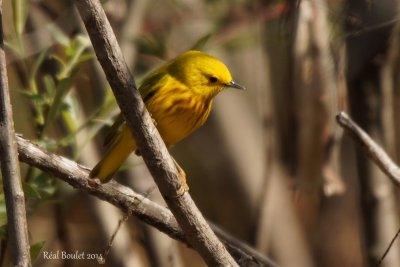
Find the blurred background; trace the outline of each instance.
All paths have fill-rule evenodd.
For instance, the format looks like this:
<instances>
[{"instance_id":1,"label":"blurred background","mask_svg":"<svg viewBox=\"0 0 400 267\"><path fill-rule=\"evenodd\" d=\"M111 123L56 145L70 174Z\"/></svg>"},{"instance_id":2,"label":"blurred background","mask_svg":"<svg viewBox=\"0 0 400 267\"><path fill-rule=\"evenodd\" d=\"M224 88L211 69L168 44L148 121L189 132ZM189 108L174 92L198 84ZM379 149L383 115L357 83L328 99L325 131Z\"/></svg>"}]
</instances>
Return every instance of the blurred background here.
<instances>
[{"instance_id":1,"label":"blurred background","mask_svg":"<svg viewBox=\"0 0 400 267\"><path fill-rule=\"evenodd\" d=\"M344 109L398 162L400 154L400 112L399 2L387 0L324 1L320 0L287 1L131 0L104 0L103 6L116 34L128 65L138 84L149 71L189 49L199 49L218 57L228 65L236 81L246 87L246 91L225 90L216 98L210 118L200 130L171 149L172 154L186 172L191 195L206 218L274 260L281 266L305 267L310 266L375 266L400 227L398 190L375 165L371 163L335 123L335 114ZM17 131L46 149L75 160L89 167L94 166L101 156L103 139L119 110L95 56L81 20L72 1L28 0L4 1L3 23L6 45L8 74ZM44 258L44 252L80 252L102 254L122 216L121 212L110 205L78 191L41 171L22 164L34 266L99 266L96 260L50 260ZM132 217L120 229L103 266L205 266L199 254ZM132 155L117 175L118 181L164 205L151 177L140 157ZM1 266L10 266L5 231L5 205L0 198ZM381 266L400 266L400 242L396 241Z\"/></svg>"}]
</instances>

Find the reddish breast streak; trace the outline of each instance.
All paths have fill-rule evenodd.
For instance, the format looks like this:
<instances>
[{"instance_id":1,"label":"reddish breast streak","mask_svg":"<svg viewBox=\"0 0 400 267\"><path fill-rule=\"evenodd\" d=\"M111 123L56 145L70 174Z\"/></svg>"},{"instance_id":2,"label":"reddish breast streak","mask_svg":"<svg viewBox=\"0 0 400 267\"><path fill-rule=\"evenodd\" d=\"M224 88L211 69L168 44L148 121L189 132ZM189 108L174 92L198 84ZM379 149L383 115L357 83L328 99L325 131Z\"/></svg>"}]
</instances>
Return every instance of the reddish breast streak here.
<instances>
[{"instance_id":1,"label":"reddish breast streak","mask_svg":"<svg viewBox=\"0 0 400 267\"><path fill-rule=\"evenodd\" d=\"M197 119L195 120L193 124L194 128L198 128L199 127L204 123L208 116L210 112L211 107L210 105L210 101L207 101L207 102L203 104L202 110L198 115Z\"/></svg>"}]
</instances>

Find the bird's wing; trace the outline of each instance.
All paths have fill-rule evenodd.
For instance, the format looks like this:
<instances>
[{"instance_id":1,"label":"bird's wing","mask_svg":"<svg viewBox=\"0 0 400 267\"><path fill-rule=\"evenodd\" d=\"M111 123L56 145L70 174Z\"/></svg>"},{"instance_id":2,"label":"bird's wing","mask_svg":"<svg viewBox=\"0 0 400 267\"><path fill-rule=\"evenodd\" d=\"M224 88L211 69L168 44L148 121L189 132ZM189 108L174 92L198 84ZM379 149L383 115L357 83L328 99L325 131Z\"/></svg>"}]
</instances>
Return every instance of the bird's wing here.
<instances>
[{"instance_id":1,"label":"bird's wing","mask_svg":"<svg viewBox=\"0 0 400 267\"><path fill-rule=\"evenodd\" d=\"M103 143L103 146L107 148L111 146L118 138L119 137L123 127L125 125L125 121L123 116L122 113L119 113L115 121L111 127L108 130Z\"/></svg>"},{"instance_id":2,"label":"bird's wing","mask_svg":"<svg viewBox=\"0 0 400 267\"><path fill-rule=\"evenodd\" d=\"M158 91L163 87L166 85L169 75L161 69L158 69L147 76L144 80L142 84L139 89L139 91L145 103Z\"/></svg>"},{"instance_id":3,"label":"bird's wing","mask_svg":"<svg viewBox=\"0 0 400 267\"><path fill-rule=\"evenodd\" d=\"M157 92L167 83L168 76L161 68L154 71L147 76L142 83L139 89L139 91L145 103ZM125 120L122 114L120 113L113 124L107 132L106 136L104 140L103 146L107 149L113 145L119 138L123 128L125 127Z\"/></svg>"}]
</instances>

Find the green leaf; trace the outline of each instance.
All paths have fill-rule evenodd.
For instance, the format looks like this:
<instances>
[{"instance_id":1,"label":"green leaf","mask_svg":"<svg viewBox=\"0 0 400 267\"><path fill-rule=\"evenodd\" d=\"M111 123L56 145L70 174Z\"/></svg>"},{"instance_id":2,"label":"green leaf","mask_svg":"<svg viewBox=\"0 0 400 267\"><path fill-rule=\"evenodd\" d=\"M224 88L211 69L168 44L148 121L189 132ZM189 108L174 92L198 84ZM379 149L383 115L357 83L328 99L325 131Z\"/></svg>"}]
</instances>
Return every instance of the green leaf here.
<instances>
[{"instance_id":1,"label":"green leaf","mask_svg":"<svg viewBox=\"0 0 400 267\"><path fill-rule=\"evenodd\" d=\"M237 36L224 43L224 48L229 51L232 51L253 45L257 41L254 36L256 36L251 32L250 31L238 36Z\"/></svg>"},{"instance_id":2,"label":"green leaf","mask_svg":"<svg viewBox=\"0 0 400 267\"><path fill-rule=\"evenodd\" d=\"M196 42L191 48L190 50L202 50L206 44L212 36L213 34L211 33L209 33L203 36L198 40Z\"/></svg>"},{"instance_id":3,"label":"green leaf","mask_svg":"<svg viewBox=\"0 0 400 267\"><path fill-rule=\"evenodd\" d=\"M69 96L67 96L64 102L62 109L61 116L63 120L64 127L66 128L67 135L71 135L74 136L78 129L77 120L78 122L78 115L80 107L73 97ZM75 138L72 138L71 141L75 140ZM72 145L76 143L74 142L73 142Z\"/></svg>"},{"instance_id":4,"label":"green leaf","mask_svg":"<svg viewBox=\"0 0 400 267\"><path fill-rule=\"evenodd\" d=\"M57 149L57 145L55 140L47 137L45 136L47 135L43 135L41 139L36 140L36 144L40 147L44 148L43 149L51 151L55 151Z\"/></svg>"},{"instance_id":5,"label":"green leaf","mask_svg":"<svg viewBox=\"0 0 400 267\"><path fill-rule=\"evenodd\" d=\"M13 13L13 20L15 31L19 37L20 36L21 36L24 30L26 22L28 11L28 1L24 0L14 0L12 1Z\"/></svg>"},{"instance_id":6,"label":"green leaf","mask_svg":"<svg viewBox=\"0 0 400 267\"><path fill-rule=\"evenodd\" d=\"M161 38L155 39L156 40L147 38L140 37L135 39L135 45L136 45L139 52L143 54L153 55L158 57L160 58L164 58L167 50L165 46L165 42L162 41Z\"/></svg>"},{"instance_id":7,"label":"green leaf","mask_svg":"<svg viewBox=\"0 0 400 267\"><path fill-rule=\"evenodd\" d=\"M12 50L12 53L19 57L21 57L21 53L20 48L17 43L16 40L11 40L11 42L9 41L4 41L4 43L5 47L7 47L11 52Z\"/></svg>"},{"instance_id":8,"label":"green leaf","mask_svg":"<svg viewBox=\"0 0 400 267\"><path fill-rule=\"evenodd\" d=\"M49 50L48 49L44 49L39 55L39 56L35 61L33 66L30 72L30 76L29 79L34 80L38 70L48 55Z\"/></svg>"},{"instance_id":9,"label":"green leaf","mask_svg":"<svg viewBox=\"0 0 400 267\"><path fill-rule=\"evenodd\" d=\"M31 244L30 251L30 255L32 260L35 260L39 254L46 242L47 241L40 241L36 243L32 245Z\"/></svg>"},{"instance_id":10,"label":"green leaf","mask_svg":"<svg viewBox=\"0 0 400 267\"><path fill-rule=\"evenodd\" d=\"M83 53L79 58L78 63L83 63L91 60L95 58L95 54L92 52L85 52L87 53Z\"/></svg>"},{"instance_id":11,"label":"green leaf","mask_svg":"<svg viewBox=\"0 0 400 267\"><path fill-rule=\"evenodd\" d=\"M72 41L70 46L66 49L66 53L68 57L68 61L66 63L64 68L57 76L60 80L70 76L74 69L78 68L81 61L80 57L84 52L84 50L90 46L90 42L88 38L85 36L81 35L77 35Z\"/></svg>"},{"instance_id":12,"label":"green leaf","mask_svg":"<svg viewBox=\"0 0 400 267\"><path fill-rule=\"evenodd\" d=\"M107 90L106 96L103 102L94 112L89 115L83 123L77 129L58 141L58 144L62 146L68 146L74 144L75 140L77 134L84 129L87 129L87 132L85 140L80 142L81 146L76 152L76 157L74 155L74 159L78 157L81 151L87 143L89 143L98 132L100 128L106 125L112 125L113 121L110 116L110 112L111 113L117 109L117 105L114 98L112 93L110 94L111 90Z\"/></svg>"},{"instance_id":13,"label":"green leaf","mask_svg":"<svg viewBox=\"0 0 400 267\"><path fill-rule=\"evenodd\" d=\"M38 172L40 173L37 173L33 174L32 179L28 182L24 183L23 188L25 193L27 197L38 200L42 200L50 198L57 192L57 185L54 178L46 173L41 171Z\"/></svg>"},{"instance_id":14,"label":"green leaf","mask_svg":"<svg viewBox=\"0 0 400 267\"><path fill-rule=\"evenodd\" d=\"M23 189L26 196L26 197L36 199L41 199L42 197L36 185L31 183L24 183L23 185Z\"/></svg>"},{"instance_id":15,"label":"green leaf","mask_svg":"<svg viewBox=\"0 0 400 267\"><path fill-rule=\"evenodd\" d=\"M50 75L44 75L43 80L45 88L47 93L50 97L54 97L54 96L56 92L56 87L55 82L52 76Z\"/></svg>"},{"instance_id":16,"label":"green leaf","mask_svg":"<svg viewBox=\"0 0 400 267\"><path fill-rule=\"evenodd\" d=\"M54 24L48 24L47 27L48 30L56 41L58 43L65 47L69 47L70 45L70 39L59 27Z\"/></svg>"},{"instance_id":17,"label":"green leaf","mask_svg":"<svg viewBox=\"0 0 400 267\"><path fill-rule=\"evenodd\" d=\"M47 114L43 131L44 132L48 129L49 125L51 125L59 114L60 110L61 110L64 99L68 93L71 88L72 84L73 81L77 73L77 70L76 70L68 77L59 81L59 82L56 89L56 93L54 97L53 101Z\"/></svg>"},{"instance_id":18,"label":"green leaf","mask_svg":"<svg viewBox=\"0 0 400 267\"><path fill-rule=\"evenodd\" d=\"M64 59L63 59L57 55L53 54L49 57L49 59L53 59L60 64L61 68L65 68L66 64L65 65Z\"/></svg>"}]
</instances>

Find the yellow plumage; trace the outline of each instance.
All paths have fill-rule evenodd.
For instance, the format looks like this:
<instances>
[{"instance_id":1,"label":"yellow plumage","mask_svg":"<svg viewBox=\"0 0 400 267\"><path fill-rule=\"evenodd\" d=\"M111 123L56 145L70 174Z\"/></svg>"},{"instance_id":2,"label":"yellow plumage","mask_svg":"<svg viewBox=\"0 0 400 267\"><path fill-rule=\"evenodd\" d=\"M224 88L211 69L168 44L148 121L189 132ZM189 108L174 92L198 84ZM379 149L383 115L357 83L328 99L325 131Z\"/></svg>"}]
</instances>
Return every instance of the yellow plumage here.
<instances>
[{"instance_id":1,"label":"yellow plumage","mask_svg":"<svg viewBox=\"0 0 400 267\"><path fill-rule=\"evenodd\" d=\"M227 87L245 89L234 82L228 68L218 59L200 51L188 51L150 73L144 80L139 89L148 110L154 120L160 134L167 146L173 145L188 136L205 122L210 112L213 98L222 90ZM136 150L136 143L123 119L120 115L106 138L105 143L107 150L101 161L91 170L90 177L99 179L103 182L108 182L132 151Z\"/></svg>"}]
</instances>

